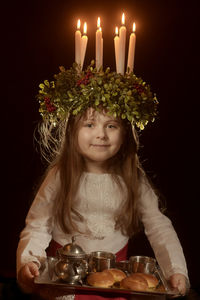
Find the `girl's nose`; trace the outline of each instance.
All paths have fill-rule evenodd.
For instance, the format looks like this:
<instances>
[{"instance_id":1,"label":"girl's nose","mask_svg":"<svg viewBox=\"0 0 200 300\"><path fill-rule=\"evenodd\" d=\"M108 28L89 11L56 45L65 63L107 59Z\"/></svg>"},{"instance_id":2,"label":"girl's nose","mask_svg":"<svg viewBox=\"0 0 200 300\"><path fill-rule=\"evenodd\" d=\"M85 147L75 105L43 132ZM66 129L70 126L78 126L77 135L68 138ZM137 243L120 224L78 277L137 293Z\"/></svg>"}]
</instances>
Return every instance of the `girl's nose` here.
<instances>
[{"instance_id":1,"label":"girl's nose","mask_svg":"<svg viewBox=\"0 0 200 300\"><path fill-rule=\"evenodd\" d=\"M105 139L107 135L106 132L105 128L101 126L99 128L98 126L97 132L97 136L96 134L97 138L101 139Z\"/></svg>"}]
</instances>

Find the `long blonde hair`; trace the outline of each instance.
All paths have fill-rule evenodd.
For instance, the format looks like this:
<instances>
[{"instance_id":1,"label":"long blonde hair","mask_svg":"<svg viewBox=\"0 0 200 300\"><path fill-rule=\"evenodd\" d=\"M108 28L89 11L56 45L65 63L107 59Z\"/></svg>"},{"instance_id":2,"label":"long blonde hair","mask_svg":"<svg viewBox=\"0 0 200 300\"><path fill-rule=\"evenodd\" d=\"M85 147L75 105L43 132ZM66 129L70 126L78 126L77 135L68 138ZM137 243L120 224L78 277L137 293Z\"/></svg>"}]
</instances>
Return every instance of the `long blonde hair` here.
<instances>
[{"instance_id":1,"label":"long blonde hair","mask_svg":"<svg viewBox=\"0 0 200 300\"><path fill-rule=\"evenodd\" d=\"M41 136L41 140L40 144L42 153L50 162L48 170L52 168L59 170L60 182L60 189L58 190L54 205L55 219L65 233L71 233L73 230L78 231L78 229L73 221L72 214L74 214L78 217L80 221L83 221L83 216L73 209L73 200L76 193L80 178L85 169L84 159L77 150L78 143L77 138L80 121L83 116L81 115L76 116L70 115L68 120L63 121L57 130L48 124L43 123L39 130ZM140 228L140 223L137 208L137 204L139 197L139 190L140 178L144 173L139 161L138 156L139 143L137 133L130 123L122 120L121 122L124 134L124 141L118 153L108 161L108 171L122 190L122 186L119 179L119 175L121 176L127 188L127 198L120 210L120 214L115 217L116 221L116 229L120 229L122 232L130 237Z\"/></svg>"}]
</instances>

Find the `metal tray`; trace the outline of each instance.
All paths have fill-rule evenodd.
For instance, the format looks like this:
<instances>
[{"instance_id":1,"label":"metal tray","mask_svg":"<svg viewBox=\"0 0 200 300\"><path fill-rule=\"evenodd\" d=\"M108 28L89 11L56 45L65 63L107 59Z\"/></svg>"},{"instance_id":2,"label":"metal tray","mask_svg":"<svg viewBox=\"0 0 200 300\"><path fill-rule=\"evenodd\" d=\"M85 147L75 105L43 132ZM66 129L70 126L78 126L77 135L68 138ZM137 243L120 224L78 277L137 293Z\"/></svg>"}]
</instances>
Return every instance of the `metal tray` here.
<instances>
[{"instance_id":1,"label":"metal tray","mask_svg":"<svg viewBox=\"0 0 200 300\"><path fill-rule=\"evenodd\" d=\"M166 288L166 282L164 282L164 286L162 281L161 279L162 284L161 285L159 289L159 286L156 290L148 291L135 291L118 288L112 287L114 288L107 288L93 287L86 284L74 285L68 284L59 280L51 280L49 276L48 268L48 264L46 263L44 267L40 272L39 276L35 278L34 282L37 284L42 285L46 285L46 286L58 288L69 293L76 294L76 293L81 294L93 294L97 293L106 294L111 294L112 292L112 295L117 294L123 297L123 295L126 296L131 295L146 296L150 296L151 298L155 296L155 298L159 296L162 297L159 299L162 299L180 297L180 295L177 289L173 289L172 291L168 285Z\"/></svg>"}]
</instances>

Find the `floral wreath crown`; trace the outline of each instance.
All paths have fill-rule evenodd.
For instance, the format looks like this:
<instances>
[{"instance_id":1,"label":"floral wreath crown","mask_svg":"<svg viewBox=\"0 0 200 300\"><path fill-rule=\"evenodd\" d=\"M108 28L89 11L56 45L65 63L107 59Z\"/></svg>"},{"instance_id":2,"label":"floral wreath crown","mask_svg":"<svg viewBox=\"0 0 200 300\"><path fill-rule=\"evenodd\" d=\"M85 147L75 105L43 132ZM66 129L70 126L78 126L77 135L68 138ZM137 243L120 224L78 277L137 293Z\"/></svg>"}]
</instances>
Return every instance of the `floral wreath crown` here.
<instances>
[{"instance_id":1,"label":"floral wreath crown","mask_svg":"<svg viewBox=\"0 0 200 300\"><path fill-rule=\"evenodd\" d=\"M153 94L149 85L133 73L133 62L127 66L127 71L124 75L124 64L120 70L120 65L125 59L125 51L120 51L120 49L126 50L123 35L123 31L119 31L118 43L116 43L116 36L114 40L115 44L115 50L116 66L117 72L110 70L110 67L103 71L102 62L102 53L103 49L102 42L102 31L99 25L96 35L96 60L92 62L85 70L82 70L85 54L87 42L86 32L82 37L78 28L75 35L75 62L70 69L66 69L60 66L60 72L54 76L54 80L50 81L46 80L39 85L40 89L37 97L40 106L39 111L43 119L56 127L59 122L67 118L69 114L76 115L81 114L92 106L95 110L104 109L111 115L122 119L126 119L133 125L143 130L147 123L154 121L158 111L158 101L155 94ZM131 48L131 37L130 35L129 46L129 51L128 60L130 55L134 61L133 53L134 47ZM99 31L100 33L100 41L98 45ZM124 25L119 29L126 27Z\"/></svg>"}]
</instances>

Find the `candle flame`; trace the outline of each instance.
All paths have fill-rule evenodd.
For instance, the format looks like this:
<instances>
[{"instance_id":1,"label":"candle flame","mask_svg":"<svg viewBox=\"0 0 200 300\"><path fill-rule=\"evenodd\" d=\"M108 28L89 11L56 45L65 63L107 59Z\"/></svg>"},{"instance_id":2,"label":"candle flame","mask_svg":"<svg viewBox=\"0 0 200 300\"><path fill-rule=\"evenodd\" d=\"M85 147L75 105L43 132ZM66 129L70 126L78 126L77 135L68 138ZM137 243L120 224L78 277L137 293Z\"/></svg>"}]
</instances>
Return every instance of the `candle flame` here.
<instances>
[{"instance_id":1,"label":"candle flame","mask_svg":"<svg viewBox=\"0 0 200 300\"><path fill-rule=\"evenodd\" d=\"M80 19L78 19L77 24L77 29L80 29L80 25L81 25Z\"/></svg>"},{"instance_id":2,"label":"candle flame","mask_svg":"<svg viewBox=\"0 0 200 300\"><path fill-rule=\"evenodd\" d=\"M137 31L136 30L136 25L134 21L133 26L133 32Z\"/></svg>"},{"instance_id":3,"label":"candle flame","mask_svg":"<svg viewBox=\"0 0 200 300\"><path fill-rule=\"evenodd\" d=\"M123 12L122 17L122 23L124 26L125 22L125 14Z\"/></svg>"},{"instance_id":4,"label":"candle flame","mask_svg":"<svg viewBox=\"0 0 200 300\"><path fill-rule=\"evenodd\" d=\"M117 26L115 29L115 34L118 35L119 31Z\"/></svg>"},{"instance_id":5,"label":"candle flame","mask_svg":"<svg viewBox=\"0 0 200 300\"><path fill-rule=\"evenodd\" d=\"M98 17L97 22L97 27L100 28L100 17Z\"/></svg>"},{"instance_id":6,"label":"candle flame","mask_svg":"<svg viewBox=\"0 0 200 300\"><path fill-rule=\"evenodd\" d=\"M88 23L84 22L83 33L86 34L87 34L87 24Z\"/></svg>"}]
</instances>

